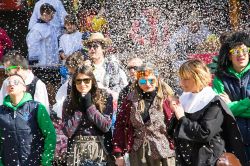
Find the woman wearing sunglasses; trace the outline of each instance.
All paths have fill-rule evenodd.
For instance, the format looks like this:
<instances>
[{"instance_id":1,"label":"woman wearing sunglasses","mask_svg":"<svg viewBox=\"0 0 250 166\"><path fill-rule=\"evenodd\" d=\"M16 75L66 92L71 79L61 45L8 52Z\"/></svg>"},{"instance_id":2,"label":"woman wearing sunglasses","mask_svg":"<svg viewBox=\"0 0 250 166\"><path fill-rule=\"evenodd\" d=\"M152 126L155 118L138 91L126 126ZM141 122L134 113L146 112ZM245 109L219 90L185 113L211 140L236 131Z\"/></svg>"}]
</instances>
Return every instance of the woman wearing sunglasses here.
<instances>
[{"instance_id":1,"label":"woman wearing sunglasses","mask_svg":"<svg viewBox=\"0 0 250 166\"><path fill-rule=\"evenodd\" d=\"M116 165L121 166L125 165L124 158L132 166L167 166L174 165L174 151L170 149L170 142L168 141L166 132L168 124L166 122L171 117L171 113L169 109L167 109L167 98L173 95L172 89L165 83L159 79L157 69L153 66L149 64L145 64L137 69L137 79L134 90L132 90L122 102L120 110L118 113L117 120L115 126L113 141L113 153L116 158ZM129 154L129 160L127 160L127 154Z\"/></svg>"},{"instance_id":2,"label":"woman wearing sunglasses","mask_svg":"<svg viewBox=\"0 0 250 166\"><path fill-rule=\"evenodd\" d=\"M217 69L216 76L213 82L213 88L221 97L227 104L235 117L239 128L242 134L248 159L250 166L250 99L249 101L250 93L250 66L249 59L250 41L250 37L248 33L242 32L235 32L229 36L221 47L218 59L218 65Z\"/></svg>"},{"instance_id":3,"label":"woman wearing sunglasses","mask_svg":"<svg viewBox=\"0 0 250 166\"><path fill-rule=\"evenodd\" d=\"M239 130L237 127L235 120L232 114L220 97L216 95L216 94L209 85L211 81L211 75L207 66L201 60L189 60L181 65L180 69L179 69L180 85L184 92L180 97L179 100L175 99L170 100L170 105L174 112L175 116L172 120L172 128L168 130L174 139L176 156L176 166L215 166L218 159L225 152L233 152L238 158L242 165L246 166L246 158L244 150L244 147ZM229 165L237 165L235 164L229 163Z\"/></svg>"},{"instance_id":4,"label":"woman wearing sunglasses","mask_svg":"<svg viewBox=\"0 0 250 166\"><path fill-rule=\"evenodd\" d=\"M97 83L92 71L92 68L88 66L84 66L77 68L72 78L72 84L71 93L68 97L64 102L63 109L62 118L64 125L63 129L65 134L69 139L68 148L68 155L67 164L68 166L91 165L105 165L106 161L107 153L111 151L111 142L112 136L111 129L112 117L113 111L112 96L105 91L98 88Z\"/></svg>"}]
</instances>

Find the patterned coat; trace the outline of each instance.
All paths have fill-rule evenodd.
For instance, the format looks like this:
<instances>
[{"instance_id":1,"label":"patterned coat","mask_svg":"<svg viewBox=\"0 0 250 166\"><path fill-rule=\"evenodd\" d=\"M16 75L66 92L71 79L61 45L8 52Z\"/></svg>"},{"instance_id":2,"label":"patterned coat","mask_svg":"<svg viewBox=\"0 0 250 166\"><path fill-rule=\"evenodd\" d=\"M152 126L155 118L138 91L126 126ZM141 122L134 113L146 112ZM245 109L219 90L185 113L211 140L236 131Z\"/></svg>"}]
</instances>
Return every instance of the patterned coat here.
<instances>
[{"instance_id":1,"label":"patterned coat","mask_svg":"<svg viewBox=\"0 0 250 166\"><path fill-rule=\"evenodd\" d=\"M170 157L172 153L170 149L173 149L173 144L171 140L167 140L168 137L166 131L167 131L167 127L172 116L172 111L169 107L168 100L165 99L169 95L173 95L173 91L167 84L163 82L159 82L158 92L150 109L148 111L154 114L150 115L151 121L151 125L143 124L142 120L139 117L136 111L140 109L138 106L139 105L138 100L138 94L136 90L134 90L126 97L122 103L121 110L118 114L114 132L113 141L113 154L121 153L122 155L126 152L130 152L132 149L137 150L141 144L143 140L141 140L138 134L145 134L141 138L144 138L146 134L147 142L148 140L152 147L153 157L156 158L165 158L166 156ZM154 140L154 135L159 138ZM157 117L162 119L157 121ZM161 146L162 142L163 144L168 146ZM162 148L157 148L158 144ZM164 116L159 117L162 113ZM156 104L158 103L162 103L162 105ZM161 101L163 102L156 102Z\"/></svg>"}]
</instances>

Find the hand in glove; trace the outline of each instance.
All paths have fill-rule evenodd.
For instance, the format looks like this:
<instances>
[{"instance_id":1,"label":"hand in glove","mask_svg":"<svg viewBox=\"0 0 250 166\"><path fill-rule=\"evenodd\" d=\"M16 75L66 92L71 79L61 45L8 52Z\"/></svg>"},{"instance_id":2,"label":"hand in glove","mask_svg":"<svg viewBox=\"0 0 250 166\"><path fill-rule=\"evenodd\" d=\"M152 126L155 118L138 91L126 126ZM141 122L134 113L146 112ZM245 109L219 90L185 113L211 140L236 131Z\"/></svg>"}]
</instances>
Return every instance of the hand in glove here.
<instances>
[{"instance_id":1,"label":"hand in glove","mask_svg":"<svg viewBox=\"0 0 250 166\"><path fill-rule=\"evenodd\" d=\"M87 95L81 97L80 102L81 109L84 113L92 104L92 97L90 93L85 94Z\"/></svg>"}]
</instances>

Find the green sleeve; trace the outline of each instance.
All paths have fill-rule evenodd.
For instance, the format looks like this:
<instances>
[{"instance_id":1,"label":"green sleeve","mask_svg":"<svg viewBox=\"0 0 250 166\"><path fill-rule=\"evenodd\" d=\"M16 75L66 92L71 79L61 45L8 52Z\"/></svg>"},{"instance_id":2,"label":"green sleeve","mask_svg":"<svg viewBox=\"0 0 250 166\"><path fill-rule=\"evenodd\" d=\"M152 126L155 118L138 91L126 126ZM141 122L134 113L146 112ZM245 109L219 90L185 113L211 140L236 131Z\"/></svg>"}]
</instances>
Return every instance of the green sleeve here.
<instances>
[{"instance_id":1,"label":"green sleeve","mask_svg":"<svg viewBox=\"0 0 250 166\"><path fill-rule=\"evenodd\" d=\"M244 117L246 118L250 118L250 100L249 98L245 98L245 99L237 101L234 101L228 104L228 106L232 112L234 116Z\"/></svg>"},{"instance_id":2,"label":"green sleeve","mask_svg":"<svg viewBox=\"0 0 250 166\"><path fill-rule=\"evenodd\" d=\"M218 94L220 94L224 92L224 86L221 80L217 77L215 77L213 81L213 90Z\"/></svg>"},{"instance_id":3,"label":"green sleeve","mask_svg":"<svg viewBox=\"0 0 250 166\"><path fill-rule=\"evenodd\" d=\"M234 116L244 117L246 118L250 118L250 102L249 98L245 98L245 99L237 101L233 101L233 102L227 104L230 109L232 112ZM213 90L218 94L219 94L223 93L225 89L224 90L224 86L221 80L217 77L215 77L213 81Z\"/></svg>"},{"instance_id":4,"label":"green sleeve","mask_svg":"<svg viewBox=\"0 0 250 166\"><path fill-rule=\"evenodd\" d=\"M56 145L56 134L55 129L48 113L46 110L46 109L41 103L38 108L38 113L37 117L38 121L38 124L41 130L45 140L44 141L44 151L42 155L42 166L50 166L54 157L54 153Z\"/></svg>"}]
</instances>

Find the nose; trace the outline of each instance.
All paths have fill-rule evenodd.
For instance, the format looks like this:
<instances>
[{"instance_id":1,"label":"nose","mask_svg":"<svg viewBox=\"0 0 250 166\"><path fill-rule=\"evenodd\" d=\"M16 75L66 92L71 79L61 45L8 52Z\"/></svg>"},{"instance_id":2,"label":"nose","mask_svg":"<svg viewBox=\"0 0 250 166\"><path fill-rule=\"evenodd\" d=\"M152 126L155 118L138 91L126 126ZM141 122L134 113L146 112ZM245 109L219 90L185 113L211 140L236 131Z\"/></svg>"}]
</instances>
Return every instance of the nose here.
<instances>
[{"instance_id":1,"label":"nose","mask_svg":"<svg viewBox=\"0 0 250 166\"><path fill-rule=\"evenodd\" d=\"M239 56L244 56L245 54L244 50L240 50L242 51L239 51Z\"/></svg>"},{"instance_id":2,"label":"nose","mask_svg":"<svg viewBox=\"0 0 250 166\"><path fill-rule=\"evenodd\" d=\"M80 84L80 85L85 86L86 85L82 80Z\"/></svg>"},{"instance_id":3,"label":"nose","mask_svg":"<svg viewBox=\"0 0 250 166\"><path fill-rule=\"evenodd\" d=\"M147 80L146 83L147 86L151 86L150 82Z\"/></svg>"},{"instance_id":4,"label":"nose","mask_svg":"<svg viewBox=\"0 0 250 166\"><path fill-rule=\"evenodd\" d=\"M94 51L95 50L93 46L87 49L90 51Z\"/></svg>"}]
</instances>

